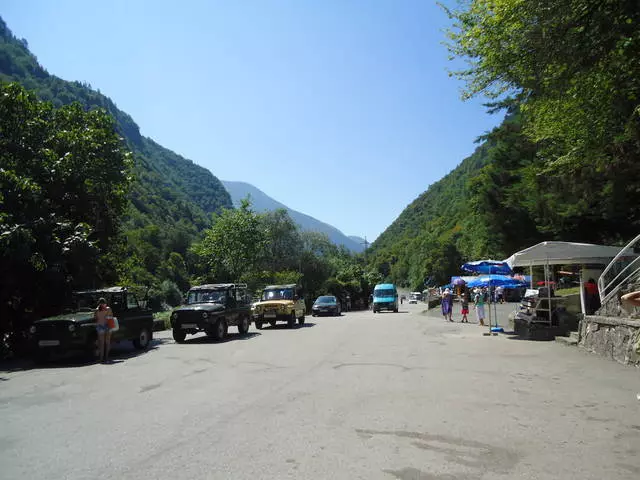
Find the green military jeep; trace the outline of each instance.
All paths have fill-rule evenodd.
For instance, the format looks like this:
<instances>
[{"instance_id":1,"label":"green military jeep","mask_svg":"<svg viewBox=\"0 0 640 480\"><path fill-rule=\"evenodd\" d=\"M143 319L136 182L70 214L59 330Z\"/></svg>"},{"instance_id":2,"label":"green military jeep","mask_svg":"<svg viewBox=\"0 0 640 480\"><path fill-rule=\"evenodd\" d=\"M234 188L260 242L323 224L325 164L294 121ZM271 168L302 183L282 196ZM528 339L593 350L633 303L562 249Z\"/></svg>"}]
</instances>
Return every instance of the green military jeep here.
<instances>
[{"instance_id":1,"label":"green military jeep","mask_svg":"<svg viewBox=\"0 0 640 480\"><path fill-rule=\"evenodd\" d=\"M146 349L152 340L153 322L153 316L151 311L140 306L135 295L124 287L117 286L104 289L74 292L72 305L61 315L46 318L36 321L30 329L36 360L43 361L47 359L54 353L66 353L72 351L85 353L88 357L93 358L96 353L97 333L94 312L100 298L104 297L118 320L119 329L113 332L111 337L112 343L130 339L137 349Z\"/></svg>"},{"instance_id":2,"label":"green military jeep","mask_svg":"<svg viewBox=\"0 0 640 480\"><path fill-rule=\"evenodd\" d=\"M247 284L208 284L190 288L187 294L186 303L182 306L174 310L170 317L174 340L178 343L183 343L187 334L195 334L199 332L204 332L213 339L220 341L226 337L229 326L237 326L239 333L244 335L248 332L251 321L250 299L247 294Z\"/></svg>"}]
</instances>

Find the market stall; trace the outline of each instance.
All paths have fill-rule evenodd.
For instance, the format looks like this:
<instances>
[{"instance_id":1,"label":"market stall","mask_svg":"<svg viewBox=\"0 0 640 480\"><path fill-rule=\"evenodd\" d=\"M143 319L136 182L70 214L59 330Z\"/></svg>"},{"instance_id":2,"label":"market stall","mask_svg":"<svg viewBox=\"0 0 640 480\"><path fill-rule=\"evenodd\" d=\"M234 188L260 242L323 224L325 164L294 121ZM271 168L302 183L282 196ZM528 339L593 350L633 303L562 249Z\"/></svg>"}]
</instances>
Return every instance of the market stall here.
<instances>
[{"instance_id":1,"label":"market stall","mask_svg":"<svg viewBox=\"0 0 640 480\"><path fill-rule=\"evenodd\" d=\"M584 286L585 279L592 278L598 278L604 267L621 251L620 247L568 242L548 241L537 244L514 254L504 261L512 268L529 268L530 280L530 288L534 290L533 267L544 266L544 277L541 282L542 288L537 290L540 294L536 300L535 308L533 307L532 321L552 328L555 305L557 302L553 295L553 281L551 267L566 265L579 265L580 271L580 291L582 312L586 314Z\"/></svg>"}]
</instances>

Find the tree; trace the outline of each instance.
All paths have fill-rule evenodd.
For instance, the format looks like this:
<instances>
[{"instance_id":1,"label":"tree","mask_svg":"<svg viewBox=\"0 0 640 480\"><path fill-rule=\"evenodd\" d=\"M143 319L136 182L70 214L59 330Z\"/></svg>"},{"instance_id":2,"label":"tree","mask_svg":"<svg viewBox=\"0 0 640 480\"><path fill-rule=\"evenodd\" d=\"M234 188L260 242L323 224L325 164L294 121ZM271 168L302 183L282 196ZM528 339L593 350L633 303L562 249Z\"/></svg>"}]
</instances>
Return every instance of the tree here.
<instances>
[{"instance_id":1,"label":"tree","mask_svg":"<svg viewBox=\"0 0 640 480\"><path fill-rule=\"evenodd\" d=\"M261 261L263 269L275 272L285 270L298 270L303 241L298 228L285 209L279 209L272 212L267 212L261 215L261 220L265 233L265 247Z\"/></svg>"},{"instance_id":2,"label":"tree","mask_svg":"<svg viewBox=\"0 0 640 480\"><path fill-rule=\"evenodd\" d=\"M127 195L130 179L131 157L115 130L113 120L102 110L85 111L78 103L56 109L49 103L41 102L17 84L0 85L0 262L3 273L0 283L0 291L16 291L33 301L33 291L46 292L40 298L42 311L52 307L63 298L67 287L89 286L115 274L115 266L101 262L101 257L108 252L119 232L121 218L127 206Z\"/></svg>"},{"instance_id":3,"label":"tree","mask_svg":"<svg viewBox=\"0 0 640 480\"><path fill-rule=\"evenodd\" d=\"M194 250L204 261L220 280L239 281L244 275L253 271L264 251L266 235L259 215L252 211L248 200L243 200L240 207L234 210L224 209L220 214L215 216L212 227L204 231L204 239L194 246Z\"/></svg>"},{"instance_id":4,"label":"tree","mask_svg":"<svg viewBox=\"0 0 640 480\"><path fill-rule=\"evenodd\" d=\"M510 104L506 97L515 97L523 115L524 131L535 144L538 156L546 161L537 166L538 178L532 178L531 187L541 194L537 197L549 218L540 218L547 230L570 230L572 235L597 235L596 231L609 232L607 241L619 241L632 237L640 226L640 214L629 199L638 195L640 172L640 79L640 11L637 0L474 0L461 2L458 9L447 11L455 23L449 33L451 55L466 60L468 68L454 73L466 82L465 97L484 95L503 106Z\"/></svg>"}]
</instances>

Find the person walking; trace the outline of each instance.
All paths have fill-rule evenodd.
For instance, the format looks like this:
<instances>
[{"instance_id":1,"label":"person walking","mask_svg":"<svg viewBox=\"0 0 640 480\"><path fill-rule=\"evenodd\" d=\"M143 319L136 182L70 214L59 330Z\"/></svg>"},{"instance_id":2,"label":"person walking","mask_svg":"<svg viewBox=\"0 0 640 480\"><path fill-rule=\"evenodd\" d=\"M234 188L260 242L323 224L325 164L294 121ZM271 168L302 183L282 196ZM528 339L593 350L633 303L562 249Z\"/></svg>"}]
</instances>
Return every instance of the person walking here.
<instances>
[{"instance_id":1,"label":"person walking","mask_svg":"<svg viewBox=\"0 0 640 480\"><path fill-rule=\"evenodd\" d=\"M504 289L502 286L498 286L495 290L495 299L496 303L504 304Z\"/></svg>"},{"instance_id":2,"label":"person walking","mask_svg":"<svg viewBox=\"0 0 640 480\"><path fill-rule=\"evenodd\" d=\"M476 313L477 318L480 326L484 326L485 311L484 310L485 301L486 301L485 293L479 289L475 289L474 302Z\"/></svg>"},{"instance_id":3,"label":"person walking","mask_svg":"<svg viewBox=\"0 0 640 480\"><path fill-rule=\"evenodd\" d=\"M461 310L462 318L461 323L468 323L469 303L469 299L467 291L463 291L461 295Z\"/></svg>"},{"instance_id":4,"label":"person walking","mask_svg":"<svg viewBox=\"0 0 640 480\"><path fill-rule=\"evenodd\" d=\"M106 301L104 298L100 298L94 315L98 337L99 357L99 361L102 363L108 361L110 351L111 337L111 324L113 321L113 314L112 309L108 306Z\"/></svg>"},{"instance_id":5,"label":"person walking","mask_svg":"<svg viewBox=\"0 0 640 480\"><path fill-rule=\"evenodd\" d=\"M442 309L442 313L446 321L453 322L452 318L453 298L452 293L451 295L451 290L447 288L444 292L441 303Z\"/></svg>"}]
</instances>

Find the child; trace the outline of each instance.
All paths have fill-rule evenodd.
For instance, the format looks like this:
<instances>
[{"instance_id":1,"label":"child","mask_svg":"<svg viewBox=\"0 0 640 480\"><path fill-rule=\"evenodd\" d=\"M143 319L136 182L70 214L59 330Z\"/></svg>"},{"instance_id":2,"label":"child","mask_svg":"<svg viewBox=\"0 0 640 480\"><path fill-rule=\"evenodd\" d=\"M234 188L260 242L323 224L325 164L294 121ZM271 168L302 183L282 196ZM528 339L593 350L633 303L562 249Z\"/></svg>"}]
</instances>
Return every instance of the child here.
<instances>
[{"instance_id":1,"label":"child","mask_svg":"<svg viewBox=\"0 0 640 480\"><path fill-rule=\"evenodd\" d=\"M467 316L469 312L469 301L468 296L466 292L462 292L461 297L461 310L462 318L461 323L468 323L468 318Z\"/></svg>"}]
</instances>

